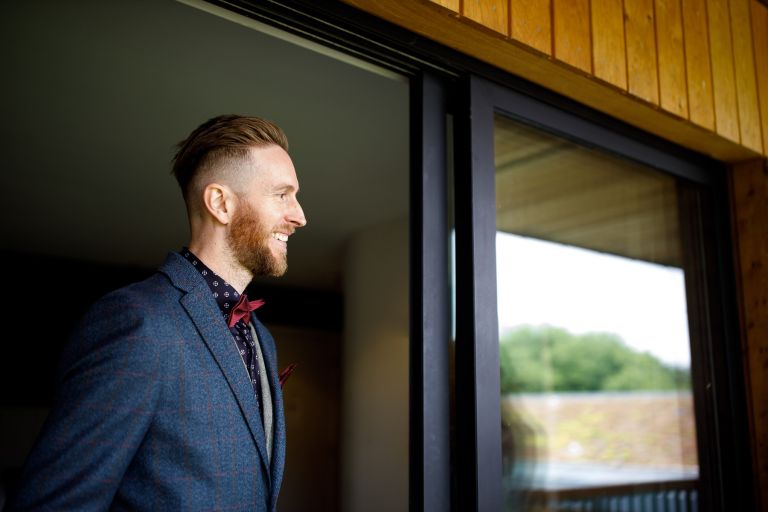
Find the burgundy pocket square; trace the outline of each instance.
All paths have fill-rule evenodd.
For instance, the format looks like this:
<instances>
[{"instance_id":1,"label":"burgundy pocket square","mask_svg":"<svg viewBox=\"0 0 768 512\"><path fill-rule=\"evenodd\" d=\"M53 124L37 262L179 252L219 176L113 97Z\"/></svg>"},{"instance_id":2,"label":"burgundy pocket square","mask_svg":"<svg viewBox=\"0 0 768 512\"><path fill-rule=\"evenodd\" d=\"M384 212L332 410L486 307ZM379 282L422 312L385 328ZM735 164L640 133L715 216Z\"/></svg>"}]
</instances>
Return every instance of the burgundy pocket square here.
<instances>
[{"instance_id":1,"label":"burgundy pocket square","mask_svg":"<svg viewBox=\"0 0 768 512\"><path fill-rule=\"evenodd\" d=\"M279 373L279 383L282 390L285 383L291 375L295 369L297 365L296 363L291 363L284 369Z\"/></svg>"}]
</instances>

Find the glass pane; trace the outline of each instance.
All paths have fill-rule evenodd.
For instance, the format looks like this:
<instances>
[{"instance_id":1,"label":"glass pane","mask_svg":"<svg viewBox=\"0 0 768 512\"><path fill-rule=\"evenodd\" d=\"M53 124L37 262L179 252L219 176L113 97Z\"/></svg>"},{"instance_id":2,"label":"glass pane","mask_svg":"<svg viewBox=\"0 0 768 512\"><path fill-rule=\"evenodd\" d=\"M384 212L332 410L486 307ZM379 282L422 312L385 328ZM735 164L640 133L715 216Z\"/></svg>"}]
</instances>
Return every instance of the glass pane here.
<instances>
[{"instance_id":1,"label":"glass pane","mask_svg":"<svg viewBox=\"0 0 768 512\"><path fill-rule=\"evenodd\" d=\"M503 473L506 510L695 510L698 466L690 374L690 355L675 180L648 168L569 142L497 115L495 123L495 148L497 219L497 278L500 342Z\"/></svg>"}]
</instances>

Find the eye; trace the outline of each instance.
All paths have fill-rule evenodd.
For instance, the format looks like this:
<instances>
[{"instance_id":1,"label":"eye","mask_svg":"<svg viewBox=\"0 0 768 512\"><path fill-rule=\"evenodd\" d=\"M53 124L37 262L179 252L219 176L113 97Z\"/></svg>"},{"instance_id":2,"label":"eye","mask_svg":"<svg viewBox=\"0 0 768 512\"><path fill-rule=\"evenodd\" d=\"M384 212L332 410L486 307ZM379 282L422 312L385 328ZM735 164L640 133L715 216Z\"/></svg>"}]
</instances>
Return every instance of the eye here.
<instances>
[{"instance_id":1,"label":"eye","mask_svg":"<svg viewBox=\"0 0 768 512\"><path fill-rule=\"evenodd\" d=\"M287 194L285 193L281 193L279 194L278 195L280 200L285 200L287 198Z\"/></svg>"}]
</instances>

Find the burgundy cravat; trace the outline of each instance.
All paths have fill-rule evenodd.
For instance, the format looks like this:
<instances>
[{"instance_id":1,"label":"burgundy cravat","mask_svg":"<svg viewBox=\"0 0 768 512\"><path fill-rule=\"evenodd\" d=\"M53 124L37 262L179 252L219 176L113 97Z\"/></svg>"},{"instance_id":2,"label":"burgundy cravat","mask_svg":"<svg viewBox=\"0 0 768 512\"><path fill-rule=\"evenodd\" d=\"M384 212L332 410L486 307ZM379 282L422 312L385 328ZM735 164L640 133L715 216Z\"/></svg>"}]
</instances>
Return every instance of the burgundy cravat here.
<instances>
[{"instance_id":1,"label":"burgundy cravat","mask_svg":"<svg viewBox=\"0 0 768 512\"><path fill-rule=\"evenodd\" d=\"M248 301L247 295L244 292L237 303L231 311L228 320L227 324L231 329L241 318L247 326L250 320L250 312L259 308L265 303L264 300L260 299L253 301Z\"/></svg>"}]
</instances>

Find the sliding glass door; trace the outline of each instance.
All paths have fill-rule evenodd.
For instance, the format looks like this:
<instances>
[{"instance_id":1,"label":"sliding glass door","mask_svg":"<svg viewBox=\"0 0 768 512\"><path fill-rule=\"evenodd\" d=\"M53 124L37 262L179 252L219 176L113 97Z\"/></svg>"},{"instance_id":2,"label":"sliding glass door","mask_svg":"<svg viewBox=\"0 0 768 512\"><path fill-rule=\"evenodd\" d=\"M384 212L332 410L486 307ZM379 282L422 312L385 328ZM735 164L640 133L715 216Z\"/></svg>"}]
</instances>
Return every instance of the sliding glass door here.
<instances>
[{"instance_id":1,"label":"sliding glass door","mask_svg":"<svg viewBox=\"0 0 768 512\"><path fill-rule=\"evenodd\" d=\"M499 339L502 475L505 508L512 510L568 510L578 506L605 509L633 506L638 510L692 510L697 505L698 463L690 368L691 359L675 178L638 163L583 146L498 114L494 120L494 155L496 202L496 283Z\"/></svg>"},{"instance_id":2,"label":"sliding glass door","mask_svg":"<svg viewBox=\"0 0 768 512\"><path fill-rule=\"evenodd\" d=\"M458 510L628 510L719 510L729 497L727 468L739 466L739 453L724 454L720 448L735 431L717 419L725 413L738 418L738 404L731 404L733 372L717 361L727 357L733 342L727 309L718 298L723 266L712 241L718 239L716 190L720 171L716 163L652 140L612 120L588 118L477 78L468 78L461 96L465 100L457 110L456 225L456 501Z\"/></svg>"}]
</instances>

